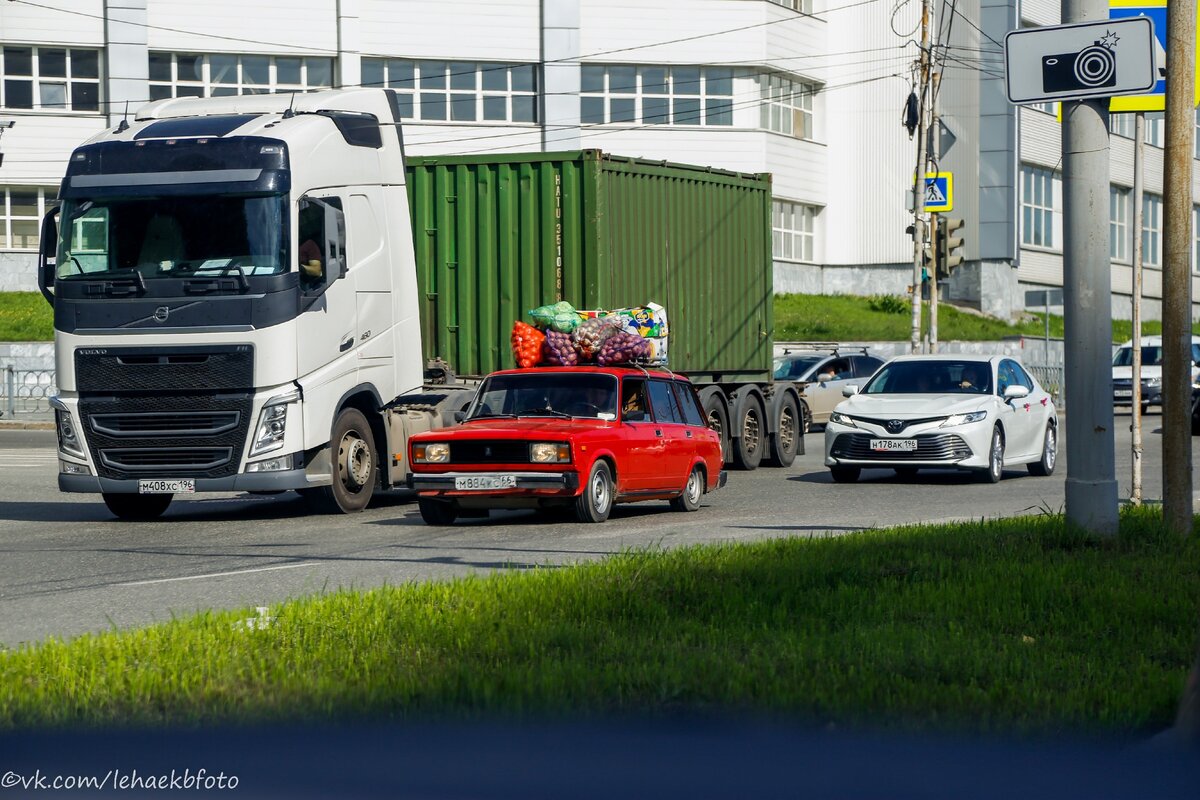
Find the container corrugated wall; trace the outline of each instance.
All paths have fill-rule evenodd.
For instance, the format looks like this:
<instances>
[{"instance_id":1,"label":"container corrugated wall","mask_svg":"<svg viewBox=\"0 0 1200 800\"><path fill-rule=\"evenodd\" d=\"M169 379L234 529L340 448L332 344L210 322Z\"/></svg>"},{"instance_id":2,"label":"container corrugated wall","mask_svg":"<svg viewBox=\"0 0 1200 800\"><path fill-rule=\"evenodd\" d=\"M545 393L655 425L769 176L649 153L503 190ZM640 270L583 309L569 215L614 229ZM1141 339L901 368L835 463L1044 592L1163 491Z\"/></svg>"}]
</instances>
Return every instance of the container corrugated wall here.
<instances>
[{"instance_id":1,"label":"container corrugated wall","mask_svg":"<svg viewBox=\"0 0 1200 800\"><path fill-rule=\"evenodd\" d=\"M704 381L767 380L771 360L772 302L769 178L607 156L597 151L413 158L408 162L408 190L412 212L419 285L423 291L422 322L425 358L442 357L461 375L478 375L514 365L508 340L513 322L534 307L564 299L581 309L628 307L655 301L667 308L670 325L670 367Z\"/></svg>"}]
</instances>

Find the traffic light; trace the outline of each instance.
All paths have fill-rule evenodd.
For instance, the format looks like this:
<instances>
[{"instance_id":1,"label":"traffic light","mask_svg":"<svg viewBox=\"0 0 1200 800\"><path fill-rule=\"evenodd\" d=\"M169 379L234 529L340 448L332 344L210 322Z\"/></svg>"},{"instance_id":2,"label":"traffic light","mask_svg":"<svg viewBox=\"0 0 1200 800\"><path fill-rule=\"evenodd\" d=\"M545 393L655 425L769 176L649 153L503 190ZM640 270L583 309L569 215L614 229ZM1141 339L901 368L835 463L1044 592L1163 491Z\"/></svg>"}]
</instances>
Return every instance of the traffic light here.
<instances>
[{"instance_id":1,"label":"traffic light","mask_svg":"<svg viewBox=\"0 0 1200 800\"><path fill-rule=\"evenodd\" d=\"M940 277L948 277L953 268L959 266L964 260L963 254L955 252L964 246L964 238L954 234L966 224L963 219L940 217L936 237L936 256L938 273Z\"/></svg>"}]
</instances>

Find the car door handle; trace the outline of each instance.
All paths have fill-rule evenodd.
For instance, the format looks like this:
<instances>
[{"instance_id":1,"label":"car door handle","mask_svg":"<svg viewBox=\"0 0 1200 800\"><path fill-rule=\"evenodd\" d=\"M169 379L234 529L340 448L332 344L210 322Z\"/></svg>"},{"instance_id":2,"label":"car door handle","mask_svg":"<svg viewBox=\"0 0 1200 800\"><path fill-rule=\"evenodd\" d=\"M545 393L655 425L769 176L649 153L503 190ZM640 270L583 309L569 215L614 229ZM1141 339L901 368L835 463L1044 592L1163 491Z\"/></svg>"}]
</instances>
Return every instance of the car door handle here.
<instances>
[{"instance_id":1,"label":"car door handle","mask_svg":"<svg viewBox=\"0 0 1200 800\"><path fill-rule=\"evenodd\" d=\"M692 438L692 431L688 430L685 432L687 438Z\"/></svg>"},{"instance_id":2,"label":"car door handle","mask_svg":"<svg viewBox=\"0 0 1200 800\"><path fill-rule=\"evenodd\" d=\"M344 352L351 348L355 339L352 335L351 337L342 342L339 348L339 352Z\"/></svg>"},{"instance_id":3,"label":"car door handle","mask_svg":"<svg viewBox=\"0 0 1200 800\"><path fill-rule=\"evenodd\" d=\"M655 435L660 438L663 434L661 429L655 429Z\"/></svg>"}]
</instances>

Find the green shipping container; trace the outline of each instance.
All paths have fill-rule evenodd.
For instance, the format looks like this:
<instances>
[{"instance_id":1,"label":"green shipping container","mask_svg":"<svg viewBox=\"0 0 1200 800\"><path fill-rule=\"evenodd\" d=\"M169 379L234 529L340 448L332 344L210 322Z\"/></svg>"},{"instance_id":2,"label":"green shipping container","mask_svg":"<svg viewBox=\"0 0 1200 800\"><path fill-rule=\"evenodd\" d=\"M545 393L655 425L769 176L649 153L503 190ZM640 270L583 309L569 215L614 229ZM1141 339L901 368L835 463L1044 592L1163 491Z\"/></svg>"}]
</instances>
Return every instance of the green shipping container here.
<instances>
[{"instance_id":1,"label":"green shipping container","mask_svg":"<svg viewBox=\"0 0 1200 800\"><path fill-rule=\"evenodd\" d=\"M589 150L571 152L409 158L407 184L413 222L418 279L424 298L421 319L426 359L441 357L460 375L477 375L515 366L509 341L513 322L537 306L565 299L578 309L611 309L657 302L666 308L669 325L669 366L699 382L733 383L769 380L773 343L770 176L742 174L692 166L619 157Z\"/></svg>"}]
</instances>

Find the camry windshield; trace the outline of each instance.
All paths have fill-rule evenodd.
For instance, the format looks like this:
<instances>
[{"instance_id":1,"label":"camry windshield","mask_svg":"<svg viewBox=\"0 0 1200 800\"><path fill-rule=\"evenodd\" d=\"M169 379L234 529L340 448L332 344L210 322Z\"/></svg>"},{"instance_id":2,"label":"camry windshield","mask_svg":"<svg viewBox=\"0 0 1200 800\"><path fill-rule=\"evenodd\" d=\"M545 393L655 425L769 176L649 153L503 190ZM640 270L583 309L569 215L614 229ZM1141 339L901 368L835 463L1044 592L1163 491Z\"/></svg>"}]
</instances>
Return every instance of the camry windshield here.
<instances>
[{"instance_id":1,"label":"camry windshield","mask_svg":"<svg viewBox=\"0 0 1200 800\"><path fill-rule=\"evenodd\" d=\"M212 274L237 268L246 276L278 274L287 270L285 202L282 196L195 196L102 200L73 200L65 202L60 219L60 238L56 279L61 280L124 277L136 272L146 279Z\"/></svg>"},{"instance_id":2,"label":"camry windshield","mask_svg":"<svg viewBox=\"0 0 1200 800\"><path fill-rule=\"evenodd\" d=\"M578 417L611 420L616 419L617 401L617 380L613 375L598 374L554 372L494 375L486 380L468 414L471 419L494 417Z\"/></svg>"},{"instance_id":3,"label":"camry windshield","mask_svg":"<svg viewBox=\"0 0 1200 800\"><path fill-rule=\"evenodd\" d=\"M991 370L988 362L940 360L925 361L899 361L885 365L870 381L863 390L863 394L946 394L951 393L986 394L991 392Z\"/></svg>"},{"instance_id":4,"label":"camry windshield","mask_svg":"<svg viewBox=\"0 0 1200 800\"><path fill-rule=\"evenodd\" d=\"M1143 366L1149 366L1160 365L1162 362L1163 352L1161 346L1141 346L1141 357ZM1133 362L1133 347L1120 347L1114 357L1113 366L1132 366Z\"/></svg>"}]
</instances>

